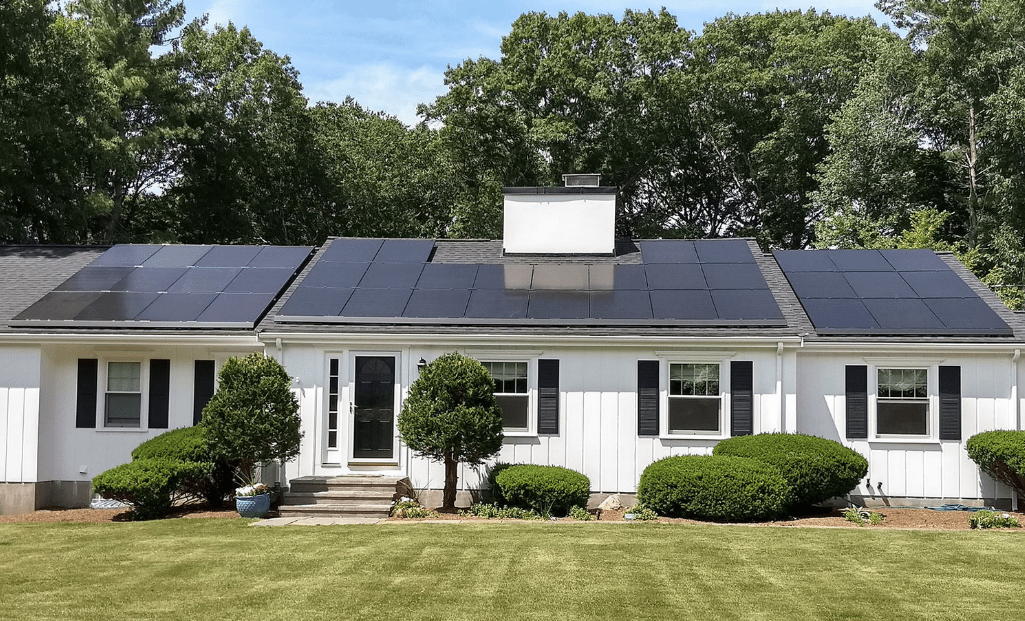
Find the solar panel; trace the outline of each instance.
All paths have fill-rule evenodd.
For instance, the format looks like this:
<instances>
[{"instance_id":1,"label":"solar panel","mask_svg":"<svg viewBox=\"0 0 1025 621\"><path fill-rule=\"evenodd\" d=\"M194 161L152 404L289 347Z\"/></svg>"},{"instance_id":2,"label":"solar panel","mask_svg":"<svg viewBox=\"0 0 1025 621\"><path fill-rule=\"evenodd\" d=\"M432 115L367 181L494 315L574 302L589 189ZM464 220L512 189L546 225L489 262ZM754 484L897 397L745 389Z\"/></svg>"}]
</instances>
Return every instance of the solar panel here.
<instances>
[{"instance_id":1,"label":"solar panel","mask_svg":"<svg viewBox=\"0 0 1025 621\"><path fill-rule=\"evenodd\" d=\"M412 288L384 288L378 289L361 287L355 289L342 310L341 315L348 317L401 317L412 292Z\"/></svg>"},{"instance_id":2,"label":"solar panel","mask_svg":"<svg viewBox=\"0 0 1025 621\"><path fill-rule=\"evenodd\" d=\"M819 272L788 272L787 277L796 294L801 298L856 298L857 296L841 272L833 272L821 271Z\"/></svg>"},{"instance_id":3,"label":"solar panel","mask_svg":"<svg viewBox=\"0 0 1025 621\"><path fill-rule=\"evenodd\" d=\"M530 297L527 309L527 317L534 319L559 319L572 320L587 319L589 315L589 296L587 291L568 291L534 290L530 292Z\"/></svg>"},{"instance_id":4,"label":"solar panel","mask_svg":"<svg viewBox=\"0 0 1025 621\"><path fill-rule=\"evenodd\" d=\"M211 292L215 293L223 291L228 285L242 270L241 268L196 268L188 270L166 290L172 293L182 293L195 292L200 293Z\"/></svg>"},{"instance_id":5,"label":"solar panel","mask_svg":"<svg viewBox=\"0 0 1025 621\"><path fill-rule=\"evenodd\" d=\"M172 245L165 245L141 265L147 268L183 268L193 266L207 253L211 250L212 246Z\"/></svg>"},{"instance_id":6,"label":"solar panel","mask_svg":"<svg viewBox=\"0 0 1025 621\"><path fill-rule=\"evenodd\" d=\"M111 287L111 291L130 292L154 292L167 291L171 285L185 274L186 268L142 267L133 270L117 283Z\"/></svg>"},{"instance_id":7,"label":"solar panel","mask_svg":"<svg viewBox=\"0 0 1025 621\"><path fill-rule=\"evenodd\" d=\"M652 263L698 263L698 258L695 249L694 242L679 240L651 240L640 242L642 260L645 264Z\"/></svg>"},{"instance_id":8,"label":"solar panel","mask_svg":"<svg viewBox=\"0 0 1025 621\"><path fill-rule=\"evenodd\" d=\"M366 263L336 262L318 262L309 272L303 280L300 288L324 287L339 288L353 288L359 285L370 264Z\"/></svg>"},{"instance_id":9,"label":"solar panel","mask_svg":"<svg viewBox=\"0 0 1025 621\"><path fill-rule=\"evenodd\" d=\"M360 283L363 288L399 288L411 288L416 284L425 264L417 263L386 263L374 262L369 267Z\"/></svg>"},{"instance_id":10,"label":"solar panel","mask_svg":"<svg viewBox=\"0 0 1025 621\"><path fill-rule=\"evenodd\" d=\"M819 329L841 329L862 330L877 329L879 326L861 300L855 299L802 299L802 303L813 324Z\"/></svg>"},{"instance_id":11,"label":"solar panel","mask_svg":"<svg viewBox=\"0 0 1025 621\"><path fill-rule=\"evenodd\" d=\"M460 318L464 316L470 295L470 289L415 289L411 296L403 314L404 317L428 318Z\"/></svg>"},{"instance_id":12,"label":"solar panel","mask_svg":"<svg viewBox=\"0 0 1025 621\"><path fill-rule=\"evenodd\" d=\"M837 271L837 267L830 259L827 251L801 250L793 250L791 251L777 251L773 253L777 262L788 276L791 272L802 271L829 272Z\"/></svg>"},{"instance_id":13,"label":"solar panel","mask_svg":"<svg viewBox=\"0 0 1025 621\"><path fill-rule=\"evenodd\" d=\"M493 319L521 319L526 318L529 295L526 290L518 289L475 289L471 293L464 316L468 318Z\"/></svg>"},{"instance_id":14,"label":"solar panel","mask_svg":"<svg viewBox=\"0 0 1025 621\"><path fill-rule=\"evenodd\" d=\"M766 290L714 290L710 292L719 317L723 319L740 320L768 320L783 319L782 314L771 292Z\"/></svg>"},{"instance_id":15,"label":"solar panel","mask_svg":"<svg viewBox=\"0 0 1025 621\"><path fill-rule=\"evenodd\" d=\"M194 264L198 267L243 267L250 263L260 252L263 247L249 245L251 246L214 246Z\"/></svg>"},{"instance_id":16,"label":"solar panel","mask_svg":"<svg viewBox=\"0 0 1025 621\"><path fill-rule=\"evenodd\" d=\"M648 285L645 273L645 269L643 265L615 265L613 272L613 288L617 290L646 290ZM591 266L592 284L591 289L599 289L593 285L594 278L594 271L597 266Z\"/></svg>"},{"instance_id":17,"label":"solar panel","mask_svg":"<svg viewBox=\"0 0 1025 621\"><path fill-rule=\"evenodd\" d=\"M974 298L978 295L955 273L949 269L945 271L915 271L901 272L901 276L914 291L917 296L923 298Z\"/></svg>"},{"instance_id":18,"label":"solar panel","mask_svg":"<svg viewBox=\"0 0 1025 621\"><path fill-rule=\"evenodd\" d=\"M477 274L473 285L474 289L529 289L531 284L533 269L532 265L497 265L485 264L478 266Z\"/></svg>"},{"instance_id":19,"label":"solar panel","mask_svg":"<svg viewBox=\"0 0 1025 621\"><path fill-rule=\"evenodd\" d=\"M333 240L318 261L345 262L372 262L383 244L383 239L353 239L337 239Z\"/></svg>"},{"instance_id":20,"label":"solar panel","mask_svg":"<svg viewBox=\"0 0 1025 621\"><path fill-rule=\"evenodd\" d=\"M701 266L707 284L710 289L768 289L768 286L758 266L752 262L745 264L705 264Z\"/></svg>"},{"instance_id":21,"label":"solar panel","mask_svg":"<svg viewBox=\"0 0 1025 621\"><path fill-rule=\"evenodd\" d=\"M1014 333L989 305L979 297L973 298L943 299L937 298L923 300L925 304L939 319L946 326L952 329L967 330L980 329L1010 336Z\"/></svg>"},{"instance_id":22,"label":"solar panel","mask_svg":"<svg viewBox=\"0 0 1025 621\"><path fill-rule=\"evenodd\" d=\"M653 319L672 320L694 320L711 321L719 318L708 290L654 290L649 293L653 312Z\"/></svg>"},{"instance_id":23,"label":"solar panel","mask_svg":"<svg viewBox=\"0 0 1025 621\"><path fill-rule=\"evenodd\" d=\"M750 247L746 241L738 239L717 239L715 240L701 240L695 241L695 248L700 262L705 263L752 263L754 259Z\"/></svg>"},{"instance_id":24,"label":"solar panel","mask_svg":"<svg viewBox=\"0 0 1025 621\"><path fill-rule=\"evenodd\" d=\"M708 289L700 264L649 264L644 266L647 283L652 290L671 289Z\"/></svg>"},{"instance_id":25,"label":"solar panel","mask_svg":"<svg viewBox=\"0 0 1025 621\"><path fill-rule=\"evenodd\" d=\"M434 247L434 241L421 239L386 239L374 260L375 262L426 263Z\"/></svg>"},{"instance_id":26,"label":"solar panel","mask_svg":"<svg viewBox=\"0 0 1025 621\"><path fill-rule=\"evenodd\" d=\"M838 251L826 251L838 270L845 272L879 272L894 271L892 265L876 250L842 250Z\"/></svg>"},{"instance_id":27,"label":"solar panel","mask_svg":"<svg viewBox=\"0 0 1025 621\"><path fill-rule=\"evenodd\" d=\"M587 291L589 284L588 266L584 265L568 264L540 264L534 266L533 278L531 288L537 290L558 290Z\"/></svg>"},{"instance_id":28,"label":"solar panel","mask_svg":"<svg viewBox=\"0 0 1025 621\"><path fill-rule=\"evenodd\" d=\"M426 264L417 283L417 288L432 289L469 289L473 287L479 266L472 264Z\"/></svg>"},{"instance_id":29,"label":"solar panel","mask_svg":"<svg viewBox=\"0 0 1025 621\"><path fill-rule=\"evenodd\" d=\"M134 267L142 265L142 264L164 246L159 245L118 245L107 250L99 257L93 261L90 265L94 267Z\"/></svg>"},{"instance_id":30,"label":"solar panel","mask_svg":"<svg viewBox=\"0 0 1025 621\"><path fill-rule=\"evenodd\" d=\"M225 293L245 293L276 294L282 290L294 273L292 269L284 268L255 268L247 267L240 272L225 289Z\"/></svg>"},{"instance_id":31,"label":"solar panel","mask_svg":"<svg viewBox=\"0 0 1025 621\"><path fill-rule=\"evenodd\" d=\"M195 321L217 296L217 293L169 293L161 294L134 319L139 321L182 322Z\"/></svg>"},{"instance_id":32,"label":"solar panel","mask_svg":"<svg viewBox=\"0 0 1025 621\"><path fill-rule=\"evenodd\" d=\"M107 291L131 272L135 268L129 267L96 267L88 266L82 269L56 288L55 291Z\"/></svg>"},{"instance_id":33,"label":"solar panel","mask_svg":"<svg viewBox=\"0 0 1025 621\"><path fill-rule=\"evenodd\" d=\"M895 270L902 271L945 271L951 268L932 251L927 249L900 249L898 250L881 250L880 253Z\"/></svg>"},{"instance_id":34,"label":"solar panel","mask_svg":"<svg viewBox=\"0 0 1025 621\"><path fill-rule=\"evenodd\" d=\"M306 260L310 255L313 249L305 246L264 246L255 258L248 263L246 267L255 268L287 268L296 271Z\"/></svg>"},{"instance_id":35,"label":"solar panel","mask_svg":"<svg viewBox=\"0 0 1025 621\"><path fill-rule=\"evenodd\" d=\"M844 276L857 295L862 298L913 298L917 295L897 272L878 272L860 271L858 272L846 272Z\"/></svg>"},{"instance_id":36,"label":"solar panel","mask_svg":"<svg viewBox=\"0 0 1025 621\"><path fill-rule=\"evenodd\" d=\"M110 292L100 294L98 298L79 312L74 319L78 321L121 321L132 320L138 315L157 298L159 294L147 292Z\"/></svg>"},{"instance_id":37,"label":"solar panel","mask_svg":"<svg viewBox=\"0 0 1025 621\"><path fill-rule=\"evenodd\" d=\"M595 319L649 319L653 317L651 302L648 291L628 290L617 290L615 291L591 291L590 296L590 308L589 317Z\"/></svg>"},{"instance_id":38,"label":"solar panel","mask_svg":"<svg viewBox=\"0 0 1025 621\"><path fill-rule=\"evenodd\" d=\"M863 303L875 319L881 329L909 329L913 330L944 329L944 325L921 299L865 299Z\"/></svg>"},{"instance_id":39,"label":"solar panel","mask_svg":"<svg viewBox=\"0 0 1025 621\"><path fill-rule=\"evenodd\" d=\"M50 292L27 309L14 318L20 320L72 320L85 308L97 300L102 294L98 292Z\"/></svg>"},{"instance_id":40,"label":"solar panel","mask_svg":"<svg viewBox=\"0 0 1025 621\"><path fill-rule=\"evenodd\" d=\"M273 296L269 294L220 293L202 313L197 318L198 322L221 323L253 323L259 319L273 300Z\"/></svg>"},{"instance_id":41,"label":"solar panel","mask_svg":"<svg viewBox=\"0 0 1025 621\"><path fill-rule=\"evenodd\" d=\"M322 316L338 316L352 294L353 289L307 287L303 286L296 289L279 311L280 315L315 317Z\"/></svg>"}]
</instances>

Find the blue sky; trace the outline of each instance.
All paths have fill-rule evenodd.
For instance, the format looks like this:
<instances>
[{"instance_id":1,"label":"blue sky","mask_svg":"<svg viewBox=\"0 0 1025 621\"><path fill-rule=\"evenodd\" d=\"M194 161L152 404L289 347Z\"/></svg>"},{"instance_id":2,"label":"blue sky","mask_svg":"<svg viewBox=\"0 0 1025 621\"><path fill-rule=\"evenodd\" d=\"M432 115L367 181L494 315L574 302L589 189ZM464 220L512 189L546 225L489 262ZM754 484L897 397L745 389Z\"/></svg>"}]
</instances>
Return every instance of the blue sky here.
<instances>
[{"instance_id":1,"label":"blue sky","mask_svg":"<svg viewBox=\"0 0 1025 621\"><path fill-rule=\"evenodd\" d=\"M211 23L246 25L267 48L292 59L310 101L341 101L350 94L365 108L386 111L408 124L416 122L415 105L431 101L444 92L444 70L469 58L487 57L498 59L501 39L519 15L528 11L608 13L620 18L627 7L637 10L667 8L684 28L700 32L704 23L731 12L741 14L786 9L812 9L859 17L871 14L880 22L881 16L873 7L873 0L720 0L643 2L623 2L615 0L509 0L446 0L432 1L372 0L186 0L190 20L207 12Z\"/></svg>"}]
</instances>

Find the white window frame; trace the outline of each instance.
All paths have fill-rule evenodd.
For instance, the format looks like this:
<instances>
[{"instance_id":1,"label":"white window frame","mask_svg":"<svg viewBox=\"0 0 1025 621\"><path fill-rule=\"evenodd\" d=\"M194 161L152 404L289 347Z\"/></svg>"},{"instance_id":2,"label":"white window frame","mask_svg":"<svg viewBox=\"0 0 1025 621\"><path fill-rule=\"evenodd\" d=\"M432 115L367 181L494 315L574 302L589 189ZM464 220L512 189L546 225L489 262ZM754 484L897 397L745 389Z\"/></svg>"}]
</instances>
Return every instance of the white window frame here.
<instances>
[{"instance_id":1,"label":"white window frame","mask_svg":"<svg viewBox=\"0 0 1025 621\"><path fill-rule=\"evenodd\" d=\"M503 428L503 436L529 436L536 435L536 410L534 406L536 389L536 366L532 360L508 358L498 359L480 359L481 364L526 364L526 393L493 393L497 396L505 396L524 397L527 403L526 410L527 424L526 428Z\"/></svg>"},{"instance_id":2,"label":"white window frame","mask_svg":"<svg viewBox=\"0 0 1025 621\"><path fill-rule=\"evenodd\" d=\"M97 409L97 421L96 430L114 432L149 432L148 412L149 408L149 357L137 356L118 356L112 357L99 358L98 362ZM140 374L140 413L138 426L120 426L107 424L107 394L129 394L127 393L108 393L109 363L134 363L139 364Z\"/></svg>"},{"instance_id":3,"label":"white window frame","mask_svg":"<svg viewBox=\"0 0 1025 621\"><path fill-rule=\"evenodd\" d=\"M869 416L869 439L875 442L887 442L907 444L924 443L938 443L939 413L938 369L943 360L910 359L906 358L880 359L867 359L869 376L868 412ZM878 410L879 396L878 375L879 369L918 369L927 371L927 396L928 410L926 420L927 434L879 434L878 429Z\"/></svg>"},{"instance_id":4,"label":"white window frame","mask_svg":"<svg viewBox=\"0 0 1025 621\"><path fill-rule=\"evenodd\" d=\"M528 425L526 430L503 430L503 435L508 438L516 438L537 437L538 398L537 379L537 362L543 355L543 351L466 350L464 354L481 362L527 362L528 409L527 413Z\"/></svg>"},{"instance_id":5,"label":"white window frame","mask_svg":"<svg viewBox=\"0 0 1025 621\"><path fill-rule=\"evenodd\" d=\"M659 438L665 440L693 439L698 440L716 440L729 438L731 417L729 388L731 379L729 361L736 353L718 353L654 352L660 360L660 377ZM719 368L719 393L720 403L718 432L701 432L697 431L669 432L669 385L670 367L674 364L717 364ZM757 427L757 415L755 415L755 426Z\"/></svg>"}]
</instances>

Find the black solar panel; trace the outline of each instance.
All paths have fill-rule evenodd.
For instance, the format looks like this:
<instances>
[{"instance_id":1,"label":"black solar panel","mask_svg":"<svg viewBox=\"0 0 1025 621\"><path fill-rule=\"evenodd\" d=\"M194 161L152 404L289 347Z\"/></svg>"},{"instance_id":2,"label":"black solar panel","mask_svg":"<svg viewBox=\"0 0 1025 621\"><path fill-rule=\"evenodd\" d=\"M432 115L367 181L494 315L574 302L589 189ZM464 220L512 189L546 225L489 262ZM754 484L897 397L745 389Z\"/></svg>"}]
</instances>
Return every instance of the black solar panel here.
<instances>
[{"instance_id":1,"label":"black solar panel","mask_svg":"<svg viewBox=\"0 0 1025 621\"><path fill-rule=\"evenodd\" d=\"M145 261L142 266L148 268L183 268L193 266L206 254L211 250L212 246L196 246L186 245L182 246L172 245L165 245Z\"/></svg>"},{"instance_id":2,"label":"black solar panel","mask_svg":"<svg viewBox=\"0 0 1025 621\"><path fill-rule=\"evenodd\" d=\"M698 258L695 249L694 242L679 240L655 240L639 242L643 263L698 263Z\"/></svg>"},{"instance_id":3,"label":"black solar panel","mask_svg":"<svg viewBox=\"0 0 1025 621\"><path fill-rule=\"evenodd\" d=\"M434 246L433 240L415 239L386 239L374 259L375 262L386 262L417 263L421 264L426 263Z\"/></svg>"},{"instance_id":4,"label":"black solar panel","mask_svg":"<svg viewBox=\"0 0 1025 621\"><path fill-rule=\"evenodd\" d=\"M346 289L311 287L300 287L295 290L279 311L280 315L311 317L328 316L338 316L353 292L351 288Z\"/></svg>"},{"instance_id":5,"label":"black solar panel","mask_svg":"<svg viewBox=\"0 0 1025 621\"><path fill-rule=\"evenodd\" d=\"M282 290L294 273L292 269L272 268L245 268L225 288L224 293L247 293L276 294Z\"/></svg>"},{"instance_id":6,"label":"black solar panel","mask_svg":"<svg viewBox=\"0 0 1025 621\"><path fill-rule=\"evenodd\" d=\"M168 293L160 295L134 319L138 321L173 322L184 322L195 321L217 296L215 293L190 292L192 293Z\"/></svg>"},{"instance_id":7,"label":"black solar panel","mask_svg":"<svg viewBox=\"0 0 1025 621\"><path fill-rule=\"evenodd\" d=\"M202 313L197 318L198 322L221 323L255 323L270 305L273 300L273 295L264 293L256 294L228 293L220 293Z\"/></svg>"},{"instance_id":8,"label":"black solar panel","mask_svg":"<svg viewBox=\"0 0 1025 621\"><path fill-rule=\"evenodd\" d=\"M89 266L84 268L56 288L55 291L108 291L132 271L134 267L93 267Z\"/></svg>"},{"instance_id":9,"label":"black solar panel","mask_svg":"<svg viewBox=\"0 0 1025 621\"><path fill-rule=\"evenodd\" d=\"M894 271L892 265L876 250L840 250L838 251L827 251L830 258L838 270L845 272L877 272Z\"/></svg>"},{"instance_id":10,"label":"black solar panel","mask_svg":"<svg viewBox=\"0 0 1025 621\"><path fill-rule=\"evenodd\" d=\"M710 292L719 318L733 320L765 320L782 319L782 314L771 292L766 290L714 290Z\"/></svg>"},{"instance_id":11,"label":"black solar panel","mask_svg":"<svg viewBox=\"0 0 1025 621\"><path fill-rule=\"evenodd\" d=\"M705 290L653 290L649 292L654 319L667 320L697 320L710 322L716 320L718 316L709 291Z\"/></svg>"},{"instance_id":12,"label":"black solar panel","mask_svg":"<svg viewBox=\"0 0 1025 621\"><path fill-rule=\"evenodd\" d=\"M653 317L649 293L645 291L633 290L617 290L613 291L591 291L590 296L590 318L599 319L649 319Z\"/></svg>"},{"instance_id":13,"label":"black solar panel","mask_svg":"<svg viewBox=\"0 0 1025 621\"><path fill-rule=\"evenodd\" d=\"M187 293L191 292L202 293L223 291L242 270L242 268L195 268L187 271L166 290L171 293ZM147 271L143 269L139 271Z\"/></svg>"},{"instance_id":14,"label":"black solar panel","mask_svg":"<svg viewBox=\"0 0 1025 621\"><path fill-rule=\"evenodd\" d=\"M140 292L111 292L100 294L98 298L75 316L75 321L122 321L133 320L138 315L158 297L158 293Z\"/></svg>"},{"instance_id":15,"label":"black solar panel","mask_svg":"<svg viewBox=\"0 0 1025 621\"><path fill-rule=\"evenodd\" d=\"M328 261L333 262L372 262L383 244L383 239L335 239L330 244L321 257L320 262Z\"/></svg>"},{"instance_id":16,"label":"black solar panel","mask_svg":"<svg viewBox=\"0 0 1025 621\"><path fill-rule=\"evenodd\" d=\"M789 275L792 272L837 272L837 266L830 260L828 251L798 250L774 252L774 256L783 271Z\"/></svg>"},{"instance_id":17,"label":"black solar panel","mask_svg":"<svg viewBox=\"0 0 1025 621\"><path fill-rule=\"evenodd\" d=\"M717 240L699 240L694 242L699 261L703 263L753 263L753 257L750 247L746 241L738 239L721 239Z\"/></svg>"},{"instance_id":18,"label":"black solar panel","mask_svg":"<svg viewBox=\"0 0 1025 621\"><path fill-rule=\"evenodd\" d=\"M788 272L787 277L796 294L801 298L854 298L858 297L841 272L816 271L814 272Z\"/></svg>"},{"instance_id":19,"label":"black solar panel","mask_svg":"<svg viewBox=\"0 0 1025 621\"><path fill-rule=\"evenodd\" d=\"M477 274L478 266L474 264L426 264L417 283L417 288L430 289L469 289L473 287Z\"/></svg>"},{"instance_id":20,"label":"black solar panel","mask_svg":"<svg viewBox=\"0 0 1025 621\"><path fill-rule=\"evenodd\" d=\"M949 266L932 251L927 249L900 249L898 250L881 250L880 253L895 270L902 271L949 271Z\"/></svg>"},{"instance_id":21,"label":"black solar panel","mask_svg":"<svg viewBox=\"0 0 1025 621\"><path fill-rule=\"evenodd\" d=\"M471 291L467 289L415 289L412 294L406 306L403 316L421 318L460 318L464 316Z\"/></svg>"},{"instance_id":22,"label":"black solar panel","mask_svg":"<svg viewBox=\"0 0 1025 621\"><path fill-rule=\"evenodd\" d=\"M179 279L185 274L186 268L146 267L141 267L133 270L117 283L110 288L111 291L134 292L157 292L166 291Z\"/></svg>"},{"instance_id":23,"label":"black solar panel","mask_svg":"<svg viewBox=\"0 0 1025 621\"><path fill-rule=\"evenodd\" d=\"M247 265L259 254L263 247L261 246L214 246L194 264L198 267L242 267Z\"/></svg>"},{"instance_id":24,"label":"black solar panel","mask_svg":"<svg viewBox=\"0 0 1025 621\"><path fill-rule=\"evenodd\" d=\"M867 299L862 301L882 330L938 330L946 327L921 299Z\"/></svg>"},{"instance_id":25,"label":"black solar panel","mask_svg":"<svg viewBox=\"0 0 1025 621\"><path fill-rule=\"evenodd\" d=\"M650 264L644 266L647 282L651 290L708 289L700 264Z\"/></svg>"},{"instance_id":26,"label":"black solar panel","mask_svg":"<svg viewBox=\"0 0 1025 621\"><path fill-rule=\"evenodd\" d=\"M415 287L425 264L417 263L388 263L374 262L368 268L363 278L360 282L360 286L364 288L378 288L382 289L391 288L410 288Z\"/></svg>"},{"instance_id":27,"label":"black solar panel","mask_svg":"<svg viewBox=\"0 0 1025 621\"><path fill-rule=\"evenodd\" d=\"M338 262L318 262L303 279L302 288L322 287L339 288L353 288L358 286L370 264L366 263Z\"/></svg>"},{"instance_id":28,"label":"black solar panel","mask_svg":"<svg viewBox=\"0 0 1025 621\"><path fill-rule=\"evenodd\" d=\"M913 298L917 295L897 272L880 272L858 271L856 272L845 272L844 276L859 298Z\"/></svg>"},{"instance_id":29,"label":"black solar panel","mask_svg":"<svg viewBox=\"0 0 1025 621\"><path fill-rule=\"evenodd\" d=\"M502 319L506 320L526 318L529 295L526 290L518 289L475 289L471 293L465 314L466 318L491 319Z\"/></svg>"},{"instance_id":30,"label":"black solar panel","mask_svg":"<svg viewBox=\"0 0 1025 621\"><path fill-rule=\"evenodd\" d=\"M977 297L970 287L955 273L949 269L945 271L909 271L900 273L903 279L914 291L919 298L971 298Z\"/></svg>"},{"instance_id":31,"label":"black solar panel","mask_svg":"<svg viewBox=\"0 0 1025 621\"><path fill-rule=\"evenodd\" d=\"M85 308L97 300L102 294L98 292L50 292L16 317L21 320L59 320L63 321L72 320Z\"/></svg>"},{"instance_id":32,"label":"black solar panel","mask_svg":"<svg viewBox=\"0 0 1025 621\"><path fill-rule=\"evenodd\" d=\"M473 288L477 289L529 289L532 281L533 266L516 264L500 265L485 264L479 265Z\"/></svg>"},{"instance_id":33,"label":"black solar panel","mask_svg":"<svg viewBox=\"0 0 1025 621\"><path fill-rule=\"evenodd\" d=\"M566 291L534 290L530 292L530 297L527 309L527 317L534 319L551 319L580 320L589 318L589 296L587 291Z\"/></svg>"},{"instance_id":34,"label":"black solar panel","mask_svg":"<svg viewBox=\"0 0 1025 621\"><path fill-rule=\"evenodd\" d=\"M802 299L802 303L809 317L817 329L844 329L865 330L874 329L879 327L875 320L861 300L855 299Z\"/></svg>"},{"instance_id":35,"label":"black solar panel","mask_svg":"<svg viewBox=\"0 0 1025 621\"><path fill-rule=\"evenodd\" d=\"M613 272L613 281L614 289L619 290L648 290L648 285L644 266L640 265L615 265ZM592 289L601 289L593 285L595 269L599 266L592 266L591 271Z\"/></svg>"},{"instance_id":36,"label":"black solar panel","mask_svg":"<svg viewBox=\"0 0 1025 621\"><path fill-rule=\"evenodd\" d=\"M412 288L400 288L378 289L362 287L355 289L342 310L341 315L348 317L386 318L401 317L412 292Z\"/></svg>"},{"instance_id":37,"label":"black solar panel","mask_svg":"<svg viewBox=\"0 0 1025 621\"><path fill-rule=\"evenodd\" d=\"M936 298L923 300L925 304L944 325L952 329L967 330L1006 331L1008 326L981 298L944 299Z\"/></svg>"},{"instance_id":38,"label":"black solar panel","mask_svg":"<svg viewBox=\"0 0 1025 621\"><path fill-rule=\"evenodd\" d=\"M740 264L716 264L705 264L701 266L707 284L710 289L768 289L768 286L758 266L754 263Z\"/></svg>"},{"instance_id":39,"label":"black solar panel","mask_svg":"<svg viewBox=\"0 0 1025 621\"><path fill-rule=\"evenodd\" d=\"M111 248L106 251L89 265L94 267L133 267L141 265L164 246L159 245L119 245Z\"/></svg>"},{"instance_id":40,"label":"black solar panel","mask_svg":"<svg viewBox=\"0 0 1025 621\"><path fill-rule=\"evenodd\" d=\"M298 270L311 254L313 248L298 246L265 246L260 251L246 266L252 268L274 268Z\"/></svg>"},{"instance_id":41,"label":"black solar panel","mask_svg":"<svg viewBox=\"0 0 1025 621\"><path fill-rule=\"evenodd\" d=\"M588 265L560 264L539 264L534 266L533 277L531 288L537 290L558 290L587 291L589 284Z\"/></svg>"}]
</instances>

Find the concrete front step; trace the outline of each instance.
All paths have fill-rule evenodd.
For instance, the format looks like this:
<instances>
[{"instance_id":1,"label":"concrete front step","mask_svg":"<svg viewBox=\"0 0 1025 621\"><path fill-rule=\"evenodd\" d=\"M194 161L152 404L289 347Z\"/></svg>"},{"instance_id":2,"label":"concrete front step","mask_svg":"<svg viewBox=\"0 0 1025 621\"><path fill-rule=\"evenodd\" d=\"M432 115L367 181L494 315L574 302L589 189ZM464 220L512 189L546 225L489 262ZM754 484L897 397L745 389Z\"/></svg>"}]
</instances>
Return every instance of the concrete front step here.
<instances>
[{"instance_id":1,"label":"concrete front step","mask_svg":"<svg viewBox=\"0 0 1025 621\"><path fill-rule=\"evenodd\" d=\"M328 504L390 504L394 498L395 493L394 488L390 491L377 491L349 490L318 492L309 493L305 492L296 493L290 491L282 500L282 504L289 505Z\"/></svg>"},{"instance_id":2,"label":"concrete front step","mask_svg":"<svg viewBox=\"0 0 1025 621\"><path fill-rule=\"evenodd\" d=\"M284 496L278 508L280 516L388 517L392 501L408 489L409 479L390 476L356 475L337 476L310 476L291 479L289 491Z\"/></svg>"},{"instance_id":3,"label":"concrete front step","mask_svg":"<svg viewBox=\"0 0 1025 621\"><path fill-rule=\"evenodd\" d=\"M279 505L278 510L279 517L363 517L386 518L390 514L391 504L382 504L325 505L321 504L309 505Z\"/></svg>"}]
</instances>

